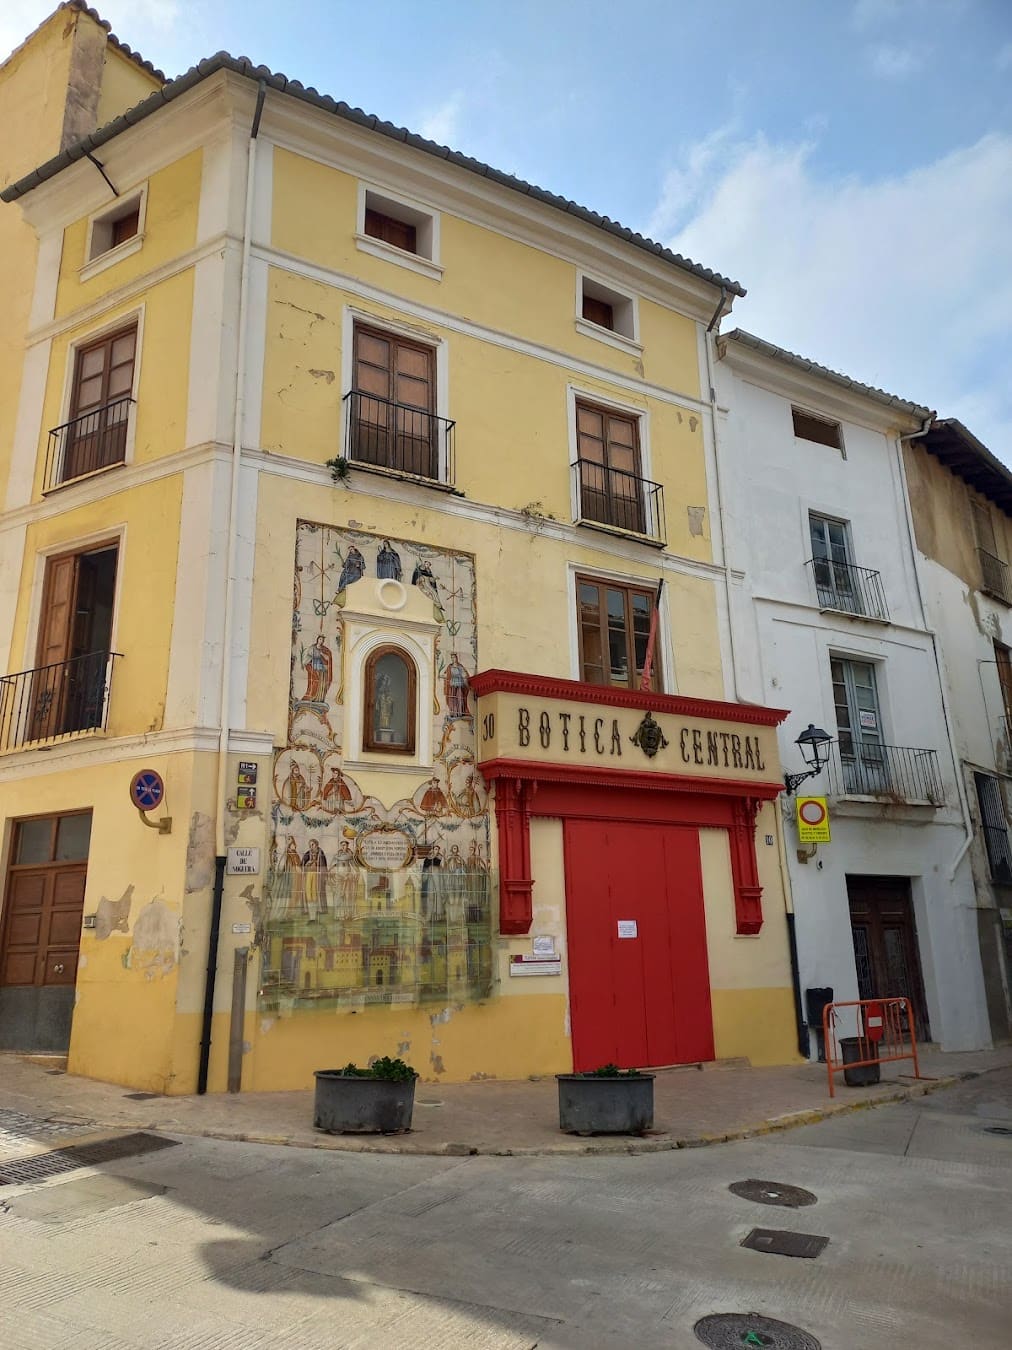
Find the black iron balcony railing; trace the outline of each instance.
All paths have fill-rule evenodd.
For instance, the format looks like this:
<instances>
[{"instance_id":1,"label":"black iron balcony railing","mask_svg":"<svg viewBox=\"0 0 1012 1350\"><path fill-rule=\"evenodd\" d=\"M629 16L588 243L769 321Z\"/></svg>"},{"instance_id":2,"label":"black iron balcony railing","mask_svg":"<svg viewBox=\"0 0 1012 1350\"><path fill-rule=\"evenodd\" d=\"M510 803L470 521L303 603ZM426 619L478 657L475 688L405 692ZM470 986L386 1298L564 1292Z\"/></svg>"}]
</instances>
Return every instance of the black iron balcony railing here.
<instances>
[{"instance_id":1,"label":"black iron balcony railing","mask_svg":"<svg viewBox=\"0 0 1012 1350\"><path fill-rule=\"evenodd\" d=\"M982 548L978 548L981 570L983 590L1008 604L1012 603L1012 589L1009 578L1009 567L1003 560Z\"/></svg>"},{"instance_id":2,"label":"black iron balcony railing","mask_svg":"<svg viewBox=\"0 0 1012 1350\"><path fill-rule=\"evenodd\" d=\"M830 764L831 790L838 795L870 796L897 803L944 805L944 795L936 750L900 747L856 741L845 735L833 746Z\"/></svg>"},{"instance_id":3,"label":"black iron balcony railing","mask_svg":"<svg viewBox=\"0 0 1012 1350\"><path fill-rule=\"evenodd\" d=\"M813 573L820 608L844 612L856 616L888 622L889 614L880 572L824 558L812 558L806 563Z\"/></svg>"},{"instance_id":4,"label":"black iron balcony railing","mask_svg":"<svg viewBox=\"0 0 1012 1350\"><path fill-rule=\"evenodd\" d=\"M454 422L421 409L357 391L344 395L346 411L346 458L356 463L451 485L454 475Z\"/></svg>"},{"instance_id":5,"label":"black iron balcony railing","mask_svg":"<svg viewBox=\"0 0 1012 1350\"><path fill-rule=\"evenodd\" d=\"M83 731L106 729L113 665L118 653L99 651L58 663L0 677L0 751L8 751L37 742L58 740Z\"/></svg>"},{"instance_id":6,"label":"black iron balcony railing","mask_svg":"<svg viewBox=\"0 0 1012 1350\"><path fill-rule=\"evenodd\" d=\"M132 398L124 397L86 413L50 431L49 435L43 487L45 491L96 471L124 462Z\"/></svg>"},{"instance_id":7,"label":"black iron balcony railing","mask_svg":"<svg viewBox=\"0 0 1012 1350\"><path fill-rule=\"evenodd\" d=\"M666 538L663 489L661 485L626 471L615 469L588 459L577 459L572 465L578 500L578 519L583 523L602 526L642 536L652 542L663 544Z\"/></svg>"}]
</instances>

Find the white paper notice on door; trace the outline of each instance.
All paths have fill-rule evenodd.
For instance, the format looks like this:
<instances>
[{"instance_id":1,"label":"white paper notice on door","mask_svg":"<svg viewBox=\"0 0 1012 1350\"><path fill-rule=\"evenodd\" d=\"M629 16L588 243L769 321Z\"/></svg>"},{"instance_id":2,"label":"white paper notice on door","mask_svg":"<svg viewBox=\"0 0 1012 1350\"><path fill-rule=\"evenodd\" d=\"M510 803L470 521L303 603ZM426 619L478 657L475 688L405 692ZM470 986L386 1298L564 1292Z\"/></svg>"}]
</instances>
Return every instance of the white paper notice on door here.
<instances>
[{"instance_id":1,"label":"white paper notice on door","mask_svg":"<svg viewBox=\"0 0 1012 1350\"><path fill-rule=\"evenodd\" d=\"M636 920L617 920L618 939L630 939L637 938L638 934L637 924Z\"/></svg>"}]
</instances>

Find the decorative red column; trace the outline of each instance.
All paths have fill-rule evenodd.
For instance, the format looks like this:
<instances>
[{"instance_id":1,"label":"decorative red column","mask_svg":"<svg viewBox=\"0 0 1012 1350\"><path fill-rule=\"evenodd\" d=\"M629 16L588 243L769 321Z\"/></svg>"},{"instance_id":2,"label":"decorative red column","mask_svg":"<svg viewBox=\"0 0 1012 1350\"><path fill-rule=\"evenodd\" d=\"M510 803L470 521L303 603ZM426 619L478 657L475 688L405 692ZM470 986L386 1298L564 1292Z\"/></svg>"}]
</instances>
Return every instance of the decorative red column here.
<instances>
[{"instance_id":1,"label":"decorative red column","mask_svg":"<svg viewBox=\"0 0 1012 1350\"><path fill-rule=\"evenodd\" d=\"M536 789L536 783L516 777L498 776L493 779L495 787L495 810L498 828L500 887L500 932L506 935L521 935L529 933L533 922L532 900L533 880L531 876L530 847L530 801Z\"/></svg>"},{"instance_id":2,"label":"decorative red column","mask_svg":"<svg viewBox=\"0 0 1012 1350\"><path fill-rule=\"evenodd\" d=\"M763 919L755 842L755 825L762 800L754 797L734 798L732 813L732 821L729 833L732 875L735 903L737 935L757 935L761 930Z\"/></svg>"}]
</instances>

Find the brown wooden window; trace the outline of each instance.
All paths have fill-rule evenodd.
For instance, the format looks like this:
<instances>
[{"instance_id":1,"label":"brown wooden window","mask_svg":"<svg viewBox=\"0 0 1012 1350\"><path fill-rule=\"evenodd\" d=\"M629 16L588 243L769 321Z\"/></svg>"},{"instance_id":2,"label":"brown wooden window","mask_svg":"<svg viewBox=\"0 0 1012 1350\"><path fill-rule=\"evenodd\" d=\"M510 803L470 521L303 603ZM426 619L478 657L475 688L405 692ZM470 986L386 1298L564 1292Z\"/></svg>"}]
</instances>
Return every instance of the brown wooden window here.
<instances>
[{"instance_id":1,"label":"brown wooden window","mask_svg":"<svg viewBox=\"0 0 1012 1350\"><path fill-rule=\"evenodd\" d=\"M842 429L839 423L806 412L796 407L792 407L793 432L796 437L838 449L843 449Z\"/></svg>"},{"instance_id":2,"label":"brown wooden window","mask_svg":"<svg viewBox=\"0 0 1012 1350\"><path fill-rule=\"evenodd\" d=\"M44 581L33 689L30 739L41 739L102 725L112 631L118 551L116 544L105 544L88 550L47 559Z\"/></svg>"},{"instance_id":3,"label":"brown wooden window","mask_svg":"<svg viewBox=\"0 0 1012 1350\"><path fill-rule=\"evenodd\" d=\"M615 326L613 306L608 302L584 294L582 304L582 311L584 319L606 329L614 331Z\"/></svg>"},{"instance_id":4,"label":"brown wooden window","mask_svg":"<svg viewBox=\"0 0 1012 1350\"><path fill-rule=\"evenodd\" d=\"M435 354L433 349L417 342L363 326L356 326L354 338L354 385L351 404L349 459L432 479L439 478L439 441L435 405Z\"/></svg>"},{"instance_id":5,"label":"brown wooden window","mask_svg":"<svg viewBox=\"0 0 1012 1350\"><path fill-rule=\"evenodd\" d=\"M619 413L578 400L576 407L577 452L579 469L581 514L583 519L642 534L645 529L643 488L640 471L639 420L635 415Z\"/></svg>"},{"instance_id":6,"label":"brown wooden window","mask_svg":"<svg viewBox=\"0 0 1012 1350\"><path fill-rule=\"evenodd\" d=\"M655 590L582 576L576 578L580 647L581 679L587 683L638 689L645 662L651 619L656 600ZM656 692L661 688L659 654L655 646L650 688Z\"/></svg>"},{"instance_id":7,"label":"brown wooden window","mask_svg":"<svg viewBox=\"0 0 1012 1350\"><path fill-rule=\"evenodd\" d=\"M58 481L65 481L124 461L136 355L137 329L134 325L81 347L76 354L69 420L65 429L62 466Z\"/></svg>"},{"instance_id":8,"label":"brown wooden window","mask_svg":"<svg viewBox=\"0 0 1012 1350\"><path fill-rule=\"evenodd\" d=\"M414 661L398 647L388 645L379 648L368 656L365 667L363 725L363 749L371 751L399 754L414 754L416 741L416 697L417 677Z\"/></svg>"},{"instance_id":9,"label":"brown wooden window","mask_svg":"<svg viewBox=\"0 0 1012 1350\"><path fill-rule=\"evenodd\" d=\"M365 211L364 233L410 253L417 253L417 230L415 225L397 219L377 210L367 207Z\"/></svg>"},{"instance_id":10,"label":"brown wooden window","mask_svg":"<svg viewBox=\"0 0 1012 1350\"><path fill-rule=\"evenodd\" d=\"M111 238L110 247L115 247L133 237L139 232L140 208L138 204L122 216L111 222Z\"/></svg>"}]
</instances>

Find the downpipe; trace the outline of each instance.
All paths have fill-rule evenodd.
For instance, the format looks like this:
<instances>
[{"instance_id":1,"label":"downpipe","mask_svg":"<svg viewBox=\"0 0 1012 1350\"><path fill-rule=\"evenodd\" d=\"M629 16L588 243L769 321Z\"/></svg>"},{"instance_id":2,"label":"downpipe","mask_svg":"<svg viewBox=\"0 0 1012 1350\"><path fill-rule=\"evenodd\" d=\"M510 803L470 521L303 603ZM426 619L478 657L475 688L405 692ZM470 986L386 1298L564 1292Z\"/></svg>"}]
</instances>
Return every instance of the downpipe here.
<instances>
[{"instance_id":1,"label":"downpipe","mask_svg":"<svg viewBox=\"0 0 1012 1350\"><path fill-rule=\"evenodd\" d=\"M249 140L244 223L241 264L231 473L227 528L228 547L225 592L219 738L215 794L215 870L197 1085L197 1094L204 1095L207 1089L212 1025L226 860L223 795L227 778L227 761L230 727L232 617L236 551L236 522L240 479L242 426L245 395L245 360L249 270L254 192L256 146L266 94L266 80L260 79Z\"/></svg>"}]
</instances>

